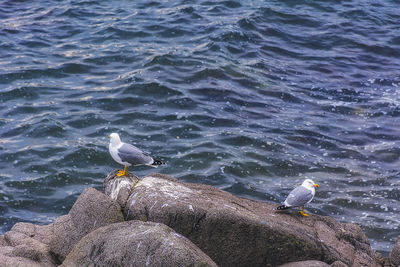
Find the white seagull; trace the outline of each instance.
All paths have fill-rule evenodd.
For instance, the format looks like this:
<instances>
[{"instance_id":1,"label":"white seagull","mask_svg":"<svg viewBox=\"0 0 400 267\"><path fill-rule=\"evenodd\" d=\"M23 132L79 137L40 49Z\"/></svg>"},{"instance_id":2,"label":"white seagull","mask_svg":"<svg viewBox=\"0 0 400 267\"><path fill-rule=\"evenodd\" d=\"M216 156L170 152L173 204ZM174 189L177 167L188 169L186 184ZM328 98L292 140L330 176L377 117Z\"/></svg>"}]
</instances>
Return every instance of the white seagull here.
<instances>
[{"instance_id":1,"label":"white seagull","mask_svg":"<svg viewBox=\"0 0 400 267\"><path fill-rule=\"evenodd\" d=\"M283 210L288 209L292 207L298 207L299 209L298 211L301 215L305 216L309 216L304 211L304 205L310 203L314 197L315 193L315 187L319 187L319 185L315 183L310 179L306 179L302 184L302 185L295 188L291 191L286 199L283 203L283 205L277 207L276 210ZM303 208L301 210L300 207L301 207Z\"/></svg>"},{"instance_id":2,"label":"white seagull","mask_svg":"<svg viewBox=\"0 0 400 267\"><path fill-rule=\"evenodd\" d=\"M154 159L140 150L140 149L130 144L123 143L117 133L113 133L108 136L110 140L109 148L109 152L114 160L120 164L124 165L124 170L117 173L117 176L124 176L126 173L128 165L129 166L147 165L152 167L156 167L164 163Z\"/></svg>"}]
</instances>

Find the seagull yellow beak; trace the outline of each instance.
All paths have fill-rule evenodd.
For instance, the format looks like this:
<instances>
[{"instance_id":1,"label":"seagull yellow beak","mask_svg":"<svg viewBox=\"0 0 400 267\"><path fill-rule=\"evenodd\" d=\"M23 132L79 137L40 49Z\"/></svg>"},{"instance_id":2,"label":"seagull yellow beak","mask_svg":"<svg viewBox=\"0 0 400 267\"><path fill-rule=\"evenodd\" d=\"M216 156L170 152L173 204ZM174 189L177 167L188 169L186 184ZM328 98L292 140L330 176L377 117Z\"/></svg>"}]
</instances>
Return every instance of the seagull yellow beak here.
<instances>
[{"instance_id":1,"label":"seagull yellow beak","mask_svg":"<svg viewBox=\"0 0 400 267\"><path fill-rule=\"evenodd\" d=\"M110 136L108 136L108 139L110 139Z\"/></svg>"},{"instance_id":2,"label":"seagull yellow beak","mask_svg":"<svg viewBox=\"0 0 400 267\"><path fill-rule=\"evenodd\" d=\"M315 187L319 187L319 185L317 184L312 185Z\"/></svg>"}]
</instances>

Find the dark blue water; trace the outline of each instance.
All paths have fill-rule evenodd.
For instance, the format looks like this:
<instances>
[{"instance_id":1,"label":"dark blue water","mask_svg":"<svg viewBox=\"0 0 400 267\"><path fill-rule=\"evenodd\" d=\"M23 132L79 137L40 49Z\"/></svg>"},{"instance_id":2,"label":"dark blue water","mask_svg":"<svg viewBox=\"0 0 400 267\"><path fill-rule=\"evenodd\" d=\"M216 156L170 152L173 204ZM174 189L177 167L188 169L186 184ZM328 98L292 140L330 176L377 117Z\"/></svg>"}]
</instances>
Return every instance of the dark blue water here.
<instances>
[{"instance_id":1,"label":"dark blue water","mask_svg":"<svg viewBox=\"0 0 400 267\"><path fill-rule=\"evenodd\" d=\"M156 170L174 176L182 181L210 184L239 196L279 203L294 186L309 177L321 185L307 210L313 213L332 216L340 221L358 223L368 236L374 249L388 254L400 233L400 5L395 1L195 1L72 1L38 0L34 1L1 1L0 9L0 232L6 232L18 221L47 224L68 211L82 190L90 185L101 190L103 180L109 172L121 167L107 154L108 134L118 131L123 141L132 143L168 164ZM154 169L141 167L128 169L139 176L151 173Z\"/></svg>"}]
</instances>

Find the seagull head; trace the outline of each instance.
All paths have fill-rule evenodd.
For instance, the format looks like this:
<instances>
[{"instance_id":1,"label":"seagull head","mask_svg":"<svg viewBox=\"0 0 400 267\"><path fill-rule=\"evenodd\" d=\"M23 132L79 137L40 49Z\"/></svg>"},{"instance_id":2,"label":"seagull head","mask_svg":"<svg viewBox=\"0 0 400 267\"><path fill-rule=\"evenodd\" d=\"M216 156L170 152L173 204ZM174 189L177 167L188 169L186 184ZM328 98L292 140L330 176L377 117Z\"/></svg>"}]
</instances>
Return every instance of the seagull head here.
<instances>
[{"instance_id":1,"label":"seagull head","mask_svg":"<svg viewBox=\"0 0 400 267\"><path fill-rule=\"evenodd\" d=\"M315 183L310 179L306 179L302 184L302 186L307 187L305 188L311 189L315 187L319 187L319 185Z\"/></svg>"},{"instance_id":2,"label":"seagull head","mask_svg":"<svg viewBox=\"0 0 400 267\"><path fill-rule=\"evenodd\" d=\"M108 137L110 140L110 144L114 146L120 144L121 142L121 140L118 134L116 133L111 133Z\"/></svg>"}]
</instances>

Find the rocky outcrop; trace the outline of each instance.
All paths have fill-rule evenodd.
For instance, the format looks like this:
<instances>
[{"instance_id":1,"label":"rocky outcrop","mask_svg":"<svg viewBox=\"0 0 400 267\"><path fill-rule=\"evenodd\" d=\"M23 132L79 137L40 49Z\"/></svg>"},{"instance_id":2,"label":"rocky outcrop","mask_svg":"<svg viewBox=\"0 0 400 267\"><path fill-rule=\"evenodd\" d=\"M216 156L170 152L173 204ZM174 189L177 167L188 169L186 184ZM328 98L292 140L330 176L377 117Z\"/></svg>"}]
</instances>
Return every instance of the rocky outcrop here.
<instances>
[{"instance_id":1,"label":"rocky outcrop","mask_svg":"<svg viewBox=\"0 0 400 267\"><path fill-rule=\"evenodd\" d=\"M134 221L124 222L121 206L106 195L92 188L87 188L82 193L73 206L68 214L60 217L52 225L40 226L28 223L18 223L8 232L4 236L0 236L0 266L10 266L33 267L46 266L51 267L60 265L65 266L148 266L185 266L217 266L214 262L196 246L184 237L178 234L167 226L157 223ZM116 186L124 195L127 188L123 186Z\"/></svg>"},{"instance_id":2,"label":"rocky outcrop","mask_svg":"<svg viewBox=\"0 0 400 267\"><path fill-rule=\"evenodd\" d=\"M307 217L302 217L295 213L278 213L273 210L276 205L236 197L231 194L206 185L183 183L169 176L159 174L147 175L138 182L132 185L131 194L124 206L124 215L126 219L159 222L167 225L182 235L188 238L208 255L220 266L264 266L268 264L275 266L286 263L307 260L318 260L329 264L340 261L349 266L381 266L370 247L368 239L357 225L349 223L342 224L329 217L314 215ZM116 197L119 192L112 192Z\"/></svg>"},{"instance_id":3,"label":"rocky outcrop","mask_svg":"<svg viewBox=\"0 0 400 267\"><path fill-rule=\"evenodd\" d=\"M308 261L303 261L287 263L279 266L280 267L346 267L349 266L340 261L336 261L330 265L324 262L315 260L306 260Z\"/></svg>"},{"instance_id":4,"label":"rocky outcrop","mask_svg":"<svg viewBox=\"0 0 400 267\"><path fill-rule=\"evenodd\" d=\"M309 261L304 261L288 263L278 266L281 267L329 267L332 266L324 262L320 261L312 260L307 260Z\"/></svg>"},{"instance_id":5,"label":"rocky outcrop","mask_svg":"<svg viewBox=\"0 0 400 267\"><path fill-rule=\"evenodd\" d=\"M6 266L13 267L20 266L22 267L57 266L58 261L53 255L48 245L38 240L42 238L41 234L45 233L41 230L37 230L41 227L30 224L22 223L17 223L11 230L1 237L0 248L0 266ZM47 234L44 240L48 238Z\"/></svg>"},{"instance_id":6,"label":"rocky outcrop","mask_svg":"<svg viewBox=\"0 0 400 267\"><path fill-rule=\"evenodd\" d=\"M11 230L0 237L0 266L73 266L217 266L302 266L330 266L334 267L357 266L396 266L400 264L400 241L398 240L390 256L390 263L372 251L365 235L356 224L340 223L329 217L314 215L303 217L292 211L278 212L274 211L276 205L237 197L208 185L184 183L166 175L152 174L140 179L132 175L117 177L113 171L104 182L104 194L92 188L85 189L75 203L68 214L60 217L51 225L41 226L25 223L17 223Z\"/></svg>"},{"instance_id":7,"label":"rocky outcrop","mask_svg":"<svg viewBox=\"0 0 400 267\"><path fill-rule=\"evenodd\" d=\"M400 266L400 237L399 237L396 242L392 250L392 251L389 256L389 260L393 267L394 266Z\"/></svg>"},{"instance_id":8,"label":"rocky outcrop","mask_svg":"<svg viewBox=\"0 0 400 267\"><path fill-rule=\"evenodd\" d=\"M60 217L52 224L45 226L40 226L27 223L16 223L11 230L4 235L4 240L3 245L0 250L0 266L24 266L55 266L61 263L79 240L84 236L94 230L102 226L118 222L124 221L120 206L104 194L92 188L87 188L82 193L73 206L68 214Z\"/></svg>"},{"instance_id":9,"label":"rocky outcrop","mask_svg":"<svg viewBox=\"0 0 400 267\"><path fill-rule=\"evenodd\" d=\"M120 206L102 193L92 188L86 188L72 207L68 215L62 216L55 221L52 225L52 237L49 244L60 261L63 261L74 246L83 236L100 227L114 223L124 221L124 219L120 209Z\"/></svg>"},{"instance_id":10,"label":"rocky outcrop","mask_svg":"<svg viewBox=\"0 0 400 267\"><path fill-rule=\"evenodd\" d=\"M166 225L150 222L130 221L110 225L102 227L92 232L81 239L64 261L62 265L66 267L95 266L205 266L218 266L196 246L184 237L178 234Z\"/></svg>"}]
</instances>

